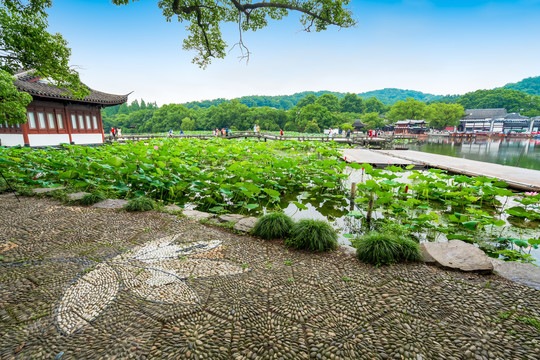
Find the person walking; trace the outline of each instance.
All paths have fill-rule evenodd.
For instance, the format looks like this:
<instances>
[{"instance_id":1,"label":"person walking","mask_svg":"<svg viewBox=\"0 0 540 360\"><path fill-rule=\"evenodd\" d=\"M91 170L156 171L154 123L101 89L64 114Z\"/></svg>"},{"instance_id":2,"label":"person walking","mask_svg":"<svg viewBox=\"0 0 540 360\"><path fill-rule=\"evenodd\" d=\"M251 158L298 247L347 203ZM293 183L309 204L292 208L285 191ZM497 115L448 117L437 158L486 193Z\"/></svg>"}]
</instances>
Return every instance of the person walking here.
<instances>
[{"instance_id":1,"label":"person walking","mask_svg":"<svg viewBox=\"0 0 540 360\"><path fill-rule=\"evenodd\" d=\"M283 129L280 129L280 136L283 136L284 132L283 133Z\"/></svg>"},{"instance_id":2,"label":"person walking","mask_svg":"<svg viewBox=\"0 0 540 360\"><path fill-rule=\"evenodd\" d=\"M111 130L111 134L113 138L114 141L116 138L116 131L114 127L112 127Z\"/></svg>"}]
</instances>

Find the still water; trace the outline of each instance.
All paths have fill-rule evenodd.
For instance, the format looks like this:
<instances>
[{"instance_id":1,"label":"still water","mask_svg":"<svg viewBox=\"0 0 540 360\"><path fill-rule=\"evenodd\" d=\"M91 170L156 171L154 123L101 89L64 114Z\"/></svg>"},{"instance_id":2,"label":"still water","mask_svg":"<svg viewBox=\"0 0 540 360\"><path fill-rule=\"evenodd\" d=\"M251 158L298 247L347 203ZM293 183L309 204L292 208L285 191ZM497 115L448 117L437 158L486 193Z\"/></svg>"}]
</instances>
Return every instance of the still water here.
<instances>
[{"instance_id":1,"label":"still water","mask_svg":"<svg viewBox=\"0 0 540 360\"><path fill-rule=\"evenodd\" d=\"M454 139L435 137L431 137L426 141L420 141L414 140L407 144L409 149L431 153L463 158L511 166L516 166L529 169L540 170L540 139L474 139L470 140L462 139Z\"/></svg>"}]
</instances>

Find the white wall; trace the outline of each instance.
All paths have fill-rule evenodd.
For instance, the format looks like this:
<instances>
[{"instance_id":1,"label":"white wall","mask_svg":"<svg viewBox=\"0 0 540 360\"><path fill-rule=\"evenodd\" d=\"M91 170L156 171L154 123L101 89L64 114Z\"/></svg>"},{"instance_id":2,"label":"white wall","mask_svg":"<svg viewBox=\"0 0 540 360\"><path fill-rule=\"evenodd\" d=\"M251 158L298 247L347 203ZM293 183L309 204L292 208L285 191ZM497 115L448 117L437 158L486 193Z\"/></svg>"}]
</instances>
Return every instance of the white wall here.
<instances>
[{"instance_id":1,"label":"white wall","mask_svg":"<svg viewBox=\"0 0 540 360\"><path fill-rule=\"evenodd\" d=\"M98 133L93 133L95 134L72 134L72 139L75 145L90 144L101 144L103 143L103 139L102 134Z\"/></svg>"},{"instance_id":2,"label":"white wall","mask_svg":"<svg viewBox=\"0 0 540 360\"><path fill-rule=\"evenodd\" d=\"M44 146L53 146L58 145L62 143L69 144L69 134L29 134L29 141L31 147Z\"/></svg>"},{"instance_id":3,"label":"white wall","mask_svg":"<svg viewBox=\"0 0 540 360\"><path fill-rule=\"evenodd\" d=\"M23 134L0 134L1 146L15 146L19 145L24 146L24 141Z\"/></svg>"}]
</instances>

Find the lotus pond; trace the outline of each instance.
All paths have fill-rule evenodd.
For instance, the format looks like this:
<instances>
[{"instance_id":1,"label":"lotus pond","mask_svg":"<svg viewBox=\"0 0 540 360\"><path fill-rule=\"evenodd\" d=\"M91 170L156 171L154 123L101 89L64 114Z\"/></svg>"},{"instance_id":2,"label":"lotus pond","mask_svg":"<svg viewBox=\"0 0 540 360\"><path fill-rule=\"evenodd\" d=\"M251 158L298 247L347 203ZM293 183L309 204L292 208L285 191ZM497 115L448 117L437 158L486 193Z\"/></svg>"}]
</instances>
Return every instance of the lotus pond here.
<instances>
[{"instance_id":1,"label":"lotus pond","mask_svg":"<svg viewBox=\"0 0 540 360\"><path fill-rule=\"evenodd\" d=\"M274 209L282 209L295 218L325 218L338 229L342 243L354 243L354 238L371 230L379 231L396 226L403 227L420 241L444 241L448 239L459 239L477 244L490 255L510 260L531 261L538 257L540 213L540 194L515 194L502 182L487 178L450 175L435 169L421 172L393 167L384 170L374 169L367 164L347 164L339 158L338 144L331 143L286 141L280 142L259 142L253 139L233 141L217 138L210 140L188 139L158 139L97 147L65 146L59 149L0 148L0 165L7 180L18 187L45 187L66 186L69 191L105 192L109 198L151 197L164 203L174 203L216 213L238 213L257 216ZM350 184L358 183L355 201L349 199ZM6 189L6 183L0 179L0 188Z\"/></svg>"}]
</instances>

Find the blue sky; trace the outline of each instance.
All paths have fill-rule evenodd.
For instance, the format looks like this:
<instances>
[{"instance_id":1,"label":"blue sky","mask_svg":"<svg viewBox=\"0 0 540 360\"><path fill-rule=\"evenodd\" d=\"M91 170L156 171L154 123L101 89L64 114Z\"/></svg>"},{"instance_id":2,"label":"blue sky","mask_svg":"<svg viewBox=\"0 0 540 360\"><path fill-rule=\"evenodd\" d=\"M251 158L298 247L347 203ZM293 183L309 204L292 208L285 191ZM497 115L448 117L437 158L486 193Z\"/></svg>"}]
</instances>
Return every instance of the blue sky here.
<instances>
[{"instance_id":1,"label":"blue sky","mask_svg":"<svg viewBox=\"0 0 540 360\"><path fill-rule=\"evenodd\" d=\"M233 49L225 60L215 59L205 71L190 62L194 53L182 50L182 41L186 34L184 25L174 20L168 24L153 0L141 0L126 6L114 6L107 0L54 0L49 12L49 31L62 33L72 50L72 64L78 67L83 82L96 89L107 92L121 94L133 91L129 101L142 98L146 101L156 101L159 105L217 98L232 98L250 95L284 95L307 90L325 90L357 93L391 87L415 90L437 94L459 94L480 89L496 87L528 77L540 75L540 0L502 1L428 1L420 0L390 1L352 1L350 5L358 24L354 29L334 29L319 33L304 33L297 16L292 14L284 20L271 22L266 29L244 34L242 38L252 53L249 63L238 61L239 52ZM236 25L225 25L222 30L227 44L232 45L238 40Z\"/></svg>"}]
</instances>

